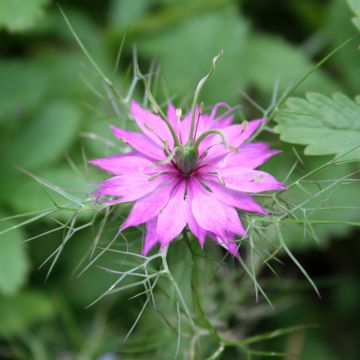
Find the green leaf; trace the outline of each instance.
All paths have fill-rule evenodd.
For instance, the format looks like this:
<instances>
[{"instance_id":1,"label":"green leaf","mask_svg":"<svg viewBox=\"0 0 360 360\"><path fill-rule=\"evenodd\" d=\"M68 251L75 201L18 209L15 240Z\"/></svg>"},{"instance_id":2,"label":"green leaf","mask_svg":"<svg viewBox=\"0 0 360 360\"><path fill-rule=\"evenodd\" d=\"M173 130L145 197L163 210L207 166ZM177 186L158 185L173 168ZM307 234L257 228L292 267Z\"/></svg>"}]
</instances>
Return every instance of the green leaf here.
<instances>
[{"instance_id":1,"label":"green leaf","mask_svg":"<svg viewBox=\"0 0 360 360\"><path fill-rule=\"evenodd\" d=\"M109 14L110 24L115 27L123 27L128 26L132 24L144 15L151 4L146 0L136 0L138 1L129 0L115 1L117 0L111 2Z\"/></svg>"},{"instance_id":2,"label":"green leaf","mask_svg":"<svg viewBox=\"0 0 360 360\"><path fill-rule=\"evenodd\" d=\"M201 97L209 101L235 101L239 95L239 91L245 84L245 73L241 65L246 55L245 46L248 29L248 24L239 16L233 6L223 10L206 14L196 18L189 18L180 24L158 34L141 40L139 47L139 51L151 58L155 57L160 62L163 75L170 95L176 94L184 97L188 95L192 96L197 83L209 70L211 66L211 60L223 49L224 55L217 65L215 74L205 85Z\"/></svg>"},{"instance_id":3,"label":"green leaf","mask_svg":"<svg viewBox=\"0 0 360 360\"><path fill-rule=\"evenodd\" d=\"M67 102L54 102L47 105L36 117L29 125L23 128L7 151L5 159L5 163L10 166L15 165L20 165L28 169L34 169L52 163L62 157L75 138L78 131L81 113L78 108Z\"/></svg>"},{"instance_id":4,"label":"green leaf","mask_svg":"<svg viewBox=\"0 0 360 360\"><path fill-rule=\"evenodd\" d=\"M33 62L25 62L15 61L0 61L0 77L1 81L0 92L0 123L3 122L13 120L27 112L32 110L44 97L48 88L48 83L47 72L41 67Z\"/></svg>"},{"instance_id":5,"label":"green leaf","mask_svg":"<svg viewBox=\"0 0 360 360\"><path fill-rule=\"evenodd\" d=\"M301 98L289 98L286 103L286 107L282 110L276 118L278 125L274 128L284 142L306 145L305 152L306 155L329 155L334 154L342 160L360 160L360 103L359 98L352 100L346 96L340 93L334 94L332 98L316 93L309 93L305 99Z\"/></svg>"},{"instance_id":6,"label":"green leaf","mask_svg":"<svg viewBox=\"0 0 360 360\"><path fill-rule=\"evenodd\" d=\"M338 46L346 40L354 36L354 28L349 19L352 15L350 9L348 8L343 0L334 0L329 4L328 15L324 30L328 35L328 44L327 49L330 51ZM329 63L331 69L336 69L339 80L354 93L358 92L360 88L360 76L353 76L358 72L359 56L359 39L357 37L349 43L330 60Z\"/></svg>"},{"instance_id":7,"label":"green leaf","mask_svg":"<svg viewBox=\"0 0 360 360\"><path fill-rule=\"evenodd\" d=\"M355 14L357 16L353 18L353 22L358 29L360 30L360 1L358 0L347 0L350 7Z\"/></svg>"},{"instance_id":8,"label":"green leaf","mask_svg":"<svg viewBox=\"0 0 360 360\"><path fill-rule=\"evenodd\" d=\"M47 5L47 0L0 0L0 28L4 27L8 30L14 32L19 32L24 31L35 26L41 18L43 16L45 3Z\"/></svg>"},{"instance_id":9,"label":"green leaf","mask_svg":"<svg viewBox=\"0 0 360 360\"><path fill-rule=\"evenodd\" d=\"M39 292L32 291L22 293L15 297L4 298L0 298L0 307L1 311L0 320L0 337L7 337L22 334L32 326L38 322L48 319L54 314L54 306L45 295Z\"/></svg>"},{"instance_id":10,"label":"green leaf","mask_svg":"<svg viewBox=\"0 0 360 360\"><path fill-rule=\"evenodd\" d=\"M279 83L279 91L280 93L295 84L301 77L312 69L314 65L312 63L300 49L278 37L266 34L257 34L250 37L247 45L246 56L242 59L241 64L250 83L258 89L261 93L272 94L277 80ZM297 92L303 94L306 89L330 93L338 89L334 81L321 70L318 70L305 81L304 85L300 86Z\"/></svg>"},{"instance_id":11,"label":"green leaf","mask_svg":"<svg viewBox=\"0 0 360 360\"><path fill-rule=\"evenodd\" d=\"M0 293L7 295L12 295L19 291L26 281L29 270L29 262L23 241L25 237L23 232L19 229L15 229L0 236ZM0 222L0 231L4 230L14 225L14 223L6 222ZM0 219L4 218L3 214L0 214ZM0 304L1 312L4 312ZM0 328L2 322L0 320Z\"/></svg>"}]
</instances>

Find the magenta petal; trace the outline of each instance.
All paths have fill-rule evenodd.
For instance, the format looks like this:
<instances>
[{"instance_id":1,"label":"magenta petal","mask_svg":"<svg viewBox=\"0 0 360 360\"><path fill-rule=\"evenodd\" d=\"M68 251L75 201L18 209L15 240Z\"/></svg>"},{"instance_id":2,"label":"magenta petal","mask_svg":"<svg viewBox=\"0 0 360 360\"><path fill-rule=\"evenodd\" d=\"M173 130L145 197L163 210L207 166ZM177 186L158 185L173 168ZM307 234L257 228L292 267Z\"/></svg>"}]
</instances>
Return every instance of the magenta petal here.
<instances>
[{"instance_id":1,"label":"magenta petal","mask_svg":"<svg viewBox=\"0 0 360 360\"><path fill-rule=\"evenodd\" d=\"M184 203L184 212L186 220L190 230L192 233L198 240L202 248L204 245L206 236L206 232L197 222L193 214L191 206L192 206L193 196L193 191L191 186L189 186L187 190L187 194L186 199Z\"/></svg>"},{"instance_id":2,"label":"magenta petal","mask_svg":"<svg viewBox=\"0 0 360 360\"><path fill-rule=\"evenodd\" d=\"M191 125L192 115L192 111L189 111L187 115L186 114L182 121L180 121L180 126L181 140L183 144L187 143L189 137ZM199 114L199 110L196 106L195 119L198 119ZM204 118L200 117L200 128L202 127L203 119ZM196 131L194 135L199 134L199 125L198 127L198 131ZM196 130L196 126L195 129L193 130ZM195 122L198 123L198 121Z\"/></svg>"},{"instance_id":3,"label":"magenta petal","mask_svg":"<svg viewBox=\"0 0 360 360\"><path fill-rule=\"evenodd\" d=\"M219 236L215 234L210 234L210 236L215 242L223 247L232 255L238 259L240 258L240 256L238 250L239 245L237 243L233 234L229 233L228 233L223 237Z\"/></svg>"},{"instance_id":4,"label":"magenta petal","mask_svg":"<svg viewBox=\"0 0 360 360\"><path fill-rule=\"evenodd\" d=\"M168 127L164 121L161 117L150 112L142 108L136 101L132 100L130 106L130 111L137 124L142 131L146 135L156 143L162 147L165 141L169 144L170 147L173 147L173 138L170 131Z\"/></svg>"},{"instance_id":5,"label":"magenta petal","mask_svg":"<svg viewBox=\"0 0 360 360\"><path fill-rule=\"evenodd\" d=\"M238 124L229 126L221 129L229 145L233 147L237 148L241 145L252 135L265 119L264 118L260 119L254 120L248 122L245 128L243 124ZM231 152L227 147L222 144L222 140L219 135L215 135L213 138L208 150L206 159L209 160L219 156L225 155Z\"/></svg>"},{"instance_id":6,"label":"magenta petal","mask_svg":"<svg viewBox=\"0 0 360 360\"><path fill-rule=\"evenodd\" d=\"M248 122L246 127L244 131L243 131L238 139L236 139L236 144L232 146L234 146L238 147L239 146L247 140L257 129L266 119L264 118L259 118L261 119L252 120Z\"/></svg>"},{"instance_id":7,"label":"magenta petal","mask_svg":"<svg viewBox=\"0 0 360 360\"><path fill-rule=\"evenodd\" d=\"M242 210L247 211L258 212L262 214L267 214L267 212L249 195L245 193L238 191L226 188L226 187L218 183L211 181L203 181L211 190L213 195L220 201L229 206L238 208Z\"/></svg>"},{"instance_id":8,"label":"magenta petal","mask_svg":"<svg viewBox=\"0 0 360 360\"><path fill-rule=\"evenodd\" d=\"M237 234L244 235L245 231L241 223L238 215L236 211L233 207L228 206L221 202L208 191L203 188L197 181L193 181L191 184L193 190L194 196L192 204L192 211L197 222L203 229L217 234L220 236L224 236L229 231Z\"/></svg>"},{"instance_id":9,"label":"magenta petal","mask_svg":"<svg viewBox=\"0 0 360 360\"><path fill-rule=\"evenodd\" d=\"M135 173L130 173L126 175L116 176L97 184L101 188L97 190L94 193L101 197L106 195L116 197L121 197L117 201L118 203L123 202L127 202L136 200L146 195L156 189L159 185L172 179L174 177L166 174L164 175L160 175L154 179L152 179L147 175Z\"/></svg>"},{"instance_id":10,"label":"magenta petal","mask_svg":"<svg viewBox=\"0 0 360 360\"><path fill-rule=\"evenodd\" d=\"M277 150L268 150L268 144L258 143L244 143L239 147L238 152L234 153L232 152L225 156L221 156L212 160L211 159L211 164L217 162L217 166L221 168L230 167L245 167L250 169L254 169L261 165L271 157L281 152Z\"/></svg>"},{"instance_id":11,"label":"magenta petal","mask_svg":"<svg viewBox=\"0 0 360 360\"><path fill-rule=\"evenodd\" d=\"M185 181L181 181L173 191L168 202L166 206L160 213L158 217L157 225L157 229L156 231L162 248L168 244L172 240L179 235L186 225L186 221L183 209L184 205L185 185Z\"/></svg>"},{"instance_id":12,"label":"magenta petal","mask_svg":"<svg viewBox=\"0 0 360 360\"><path fill-rule=\"evenodd\" d=\"M142 255L146 256L151 249L155 246L158 241L157 240L156 230L157 222L157 218L155 217L147 222L146 225L146 233L143 245Z\"/></svg>"},{"instance_id":13,"label":"magenta petal","mask_svg":"<svg viewBox=\"0 0 360 360\"><path fill-rule=\"evenodd\" d=\"M170 123L179 137L180 134L180 121L176 112L176 108L174 106L170 101L168 104L167 113L167 117Z\"/></svg>"},{"instance_id":14,"label":"magenta petal","mask_svg":"<svg viewBox=\"0 0 360 360\"><path fill-rule=\"evenodd\" d=\"M153 170L156 168L153 162L149 159L142 156L135 155L134 153L130 153L126 154L122 154L88 161L90 163L97 166L102 169L117 175L126 174L130 172L145 172L148 170Z\"/></svg>"},{"instance_id":15,"label":"magenta petal","mask_svg":"<svg viewBox=\"0 0 360 360\"><path fill-rule=\"evenodd\" d=\"M161 210L165 207L168 202L170 193L175 185L174 180L170 183L157 188L149 194L142 198L136 201L129 215L121 227L121 231L131 226L136 226L146 222L152 218L158 215Z\"/></svg>"},{"instance_id":16,"label":"magenta petal","mask_svg":"<svg viewBox=\"0 0 360 360\"><path fill-rule=\"evenodd\" d=\"M286 186L281 183L268 173L262 171L243 168L238 167L238 168L221 169L220 173L227 187L235 190L252 193L257 193L265 191L277 190L281 190L286 189Z\"/></svg>"},{"instance_id":17,"label":"magenta petal","mask_svg":"<svg viewBox=\"0 0 360 360\"><path fill-rule=\"evenodd\" d=\"M140 133L129 131L112 126L112 130L115 136L126 143L134 149L142 153L147 156L156 160L161 160L166 157L162 148L150 139L144 135Z\"/></svg>"}]
</instances>

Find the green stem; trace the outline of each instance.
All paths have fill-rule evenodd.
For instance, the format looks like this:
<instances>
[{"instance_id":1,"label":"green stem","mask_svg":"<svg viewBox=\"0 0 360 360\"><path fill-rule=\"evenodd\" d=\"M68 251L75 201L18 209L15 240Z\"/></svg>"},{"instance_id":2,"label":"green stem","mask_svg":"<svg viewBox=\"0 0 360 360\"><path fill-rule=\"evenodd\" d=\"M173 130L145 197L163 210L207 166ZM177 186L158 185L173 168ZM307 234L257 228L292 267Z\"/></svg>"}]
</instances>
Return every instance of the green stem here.
<instances>
[{"instance_id":1,"label":"green stem","mask_svg":"<svg viewBox=\"0 0 360 360\"><path fill-rule=\"evenodd\" d=\"M196 107L201 90L204 85L208 79L215 71L216 67L216 63L218 60L223 54L223 50L221 50L219 54L213 58L212 62L212 66L210 70L207 75L202 78L199 82L196 88L193 100L192 107L192 115L190 131L188 143L187 145L192 145L194 141L193 137L194 137L195 122L196 108Z\"/></svg>"},{"instance_id":2,"label":"green stem","mask_svg":"<svg viewBox=\"0 0 360 360\"><path fill-rule=\"evenodd\" d=\"M203 307L201 302L200 291L199 291L201 284L201 272L200 261L201 257L197 254L194 248L193 243L189 237L189 233L185 232L185 238L188 246L192 254L192 287L193 299L194 305L198 314L202 326L208 330L210 335L212 335L215 339L221 343L221 339L215 328L214 328L209 320Z\"/></svg>"}]
</instances>

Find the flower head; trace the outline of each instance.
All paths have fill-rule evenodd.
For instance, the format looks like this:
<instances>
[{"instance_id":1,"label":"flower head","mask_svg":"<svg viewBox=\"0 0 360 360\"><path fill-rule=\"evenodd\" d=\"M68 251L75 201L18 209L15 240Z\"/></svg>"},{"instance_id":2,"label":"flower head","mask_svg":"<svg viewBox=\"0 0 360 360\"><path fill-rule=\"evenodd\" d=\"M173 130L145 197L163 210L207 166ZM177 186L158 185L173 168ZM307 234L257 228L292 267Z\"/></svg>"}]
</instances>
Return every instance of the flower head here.
<instances>
[{"instance_id":1,"label":"flower head","mask_svg":"<svg viewBox=\"0 0 360 360\"><path fill-rule=\"evenodd\" d=\"M232 125L233 117L230 113L231 109L224 103L216 104L210 114L205 114L199 106L181 119L181 114L169 102L166 119L145 110L133 100L130 107L132 116L142 132L132 132L112 126L113 134L132 148L131 152L91 161L91 163L115 175L99 184L99 189L94 192L101 198L105 196L113 198L114 203L135 202L127 218L121 226L121 230L146 223L146 233L143 246L143 254L147 254L158 242L162 249L179 235L187 225L203 247L206 236L218 243L234 256L238 256L238 248L234 237L246 235L236 209L266 214L265 210L252 199L251 194L272 190L284 189L286 187L269 174L255 169L279 151L270 149L267 144L258 142L254 143L245 142L265 119L259 119ZM217 113L221 106L229 110L219 117Z\"/></svg>"}]
</instances>

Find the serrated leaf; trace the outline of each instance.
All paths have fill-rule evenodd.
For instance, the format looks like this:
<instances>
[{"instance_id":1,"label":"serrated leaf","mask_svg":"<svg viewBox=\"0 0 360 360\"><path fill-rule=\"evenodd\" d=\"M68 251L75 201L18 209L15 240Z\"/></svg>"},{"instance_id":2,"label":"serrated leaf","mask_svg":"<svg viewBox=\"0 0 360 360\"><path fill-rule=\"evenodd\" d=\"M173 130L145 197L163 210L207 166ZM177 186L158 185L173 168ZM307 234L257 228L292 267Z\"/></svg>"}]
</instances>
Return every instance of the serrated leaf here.
<instances>
[{"instance_id":1,"label":"serrated leaf","mask_svg":"<svg viewBox=\"0 0 360 360\"><path fill-rule=\"evenodd\" d=\"M8 147L5 162L8 166L20 165L28 169L34 169L52 163L60 158L75 138L78 130L81 114L78 108L70 103L66 102L54 102L47 105L28 126L22 128L17 137L15 142Z\"/></svg>"},{"instance_id":2,"label":"serrated leaf","mask_svg":"<svg viewBox=\"0 0 360 360\"><path fill-rule=\"evenodd\" d=\"M50 318L54 313L54 306L45 295L39 292L31 291L33 292L26 292L22 293L17 296L8 298L0 298L0 337L6 337L19 335L38 322Z\"/></svg>"},{"instance_id":3,"label":"serrated leaf","mask_svg":"<svg viewBox=\"0 0 360 360\"><path fill-rule=\"evenodd\" d=\"M38 20L42 17L44 9L44 5L49 1L45 0L0 0L0 28L4 27L8 30L14 32L18 32L23 31L35 26Z\"/></svg>"},{"instance_id":4,"label":"serrated leaf","mask_svg":"<svg viewBox=\"0 0 360 360\"><path fill-rule=\"evenodd\" d=\"M29 262L23 241L25 237L23 233L20 229L15 229L0 236L0 293L6 295L14 295L24 285L29 271ZM14 225L12 222L0 222L0 231L4 230ZM3 214L0 214L0 219L4 218Z\"/></svg>"},{"instance_id":5,"label":"serrated leaf","mask_svg":"<svg viewBox=\"0 0 360 360\"><path fill-rule=\"evenodd\" d=\"M284 109L279 114L275 119L278 124L275 129L283 141L296 144L306 145L305 152L306 155L329 155L334 154L342 160L360 160L360 102L356 100L354 101L342 94L334 94L332 98L316 93L310 93L304 98L289 98Z\"/></svg>"},{"instance_id":6,"label":"serrated leaf","mask_svg":"<svg viewBox=\"0 0 360 360\"><path fill-rule=\"evenodd\" d=\"M357 16L353 18L353 22L358 29L360 30L360 1L358 0L347 0L350 7L355 14Z\"/></svg>"},{"instance_id":7,"label":"serrated leaf","mask_svg":"<svg viewBox=\"0 0 360 360\"><path fill-rule=\"evenodd\" d=\"M37 64L33 62L21 62L12 60L10 61L0 61L0 77L1 81L0 92L0 122L11 121L27 112L32 110L43 98L46 93L48 86L48 80L46 71Z\"/></svg>"}]
</instances>

